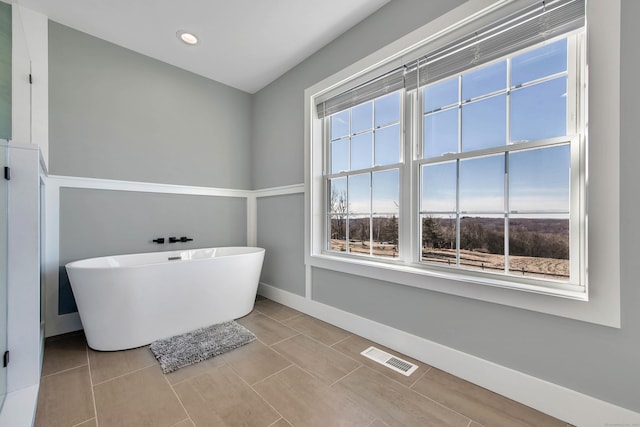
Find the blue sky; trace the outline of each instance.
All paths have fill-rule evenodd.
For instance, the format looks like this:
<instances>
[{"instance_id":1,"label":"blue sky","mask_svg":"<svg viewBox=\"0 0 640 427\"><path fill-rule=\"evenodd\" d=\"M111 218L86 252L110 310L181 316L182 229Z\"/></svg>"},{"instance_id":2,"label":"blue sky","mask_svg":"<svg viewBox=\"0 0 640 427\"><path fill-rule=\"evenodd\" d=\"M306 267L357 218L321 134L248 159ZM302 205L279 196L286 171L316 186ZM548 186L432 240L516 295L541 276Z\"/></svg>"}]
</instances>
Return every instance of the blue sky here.
<instances>
[{"instance_id":1,"label":"blue sky","mask_svg":"<svg viewBox=\"0 0 640 427\"><path fill-rule=\"evenodd\" d=\"M567 42L563 39L511 58L511 76L505 60L423 88L423 157L436 158L443 154L472 151L504 145L508 142L530 141L566 135L566 108L567 76L563 75L531 85L525 83L567 71ZM509 165L506 171L505 154L459 161L460 189L460 210L472 212L502 211L505 206L505 170L509 175L509 209L521 211L534 210L569 211L569 171L570 149L568 145L563 146L509 153ZM362 169L400 162L400 92L352 108L350 117L348 109L331 117L331 172ZM349 207L353 212L364 213L369 212L373 194L374 211L395 212L399 198L399 173L395 170L382 173L353 175L348 180ZM422 166L422 194L421 209L428 211L455 211L457 166L455 162ZM332 181L332 186L347 193L347 178ZM508 77L511 81L509 98L505 93Z\"/></svg>"}]
</instances>

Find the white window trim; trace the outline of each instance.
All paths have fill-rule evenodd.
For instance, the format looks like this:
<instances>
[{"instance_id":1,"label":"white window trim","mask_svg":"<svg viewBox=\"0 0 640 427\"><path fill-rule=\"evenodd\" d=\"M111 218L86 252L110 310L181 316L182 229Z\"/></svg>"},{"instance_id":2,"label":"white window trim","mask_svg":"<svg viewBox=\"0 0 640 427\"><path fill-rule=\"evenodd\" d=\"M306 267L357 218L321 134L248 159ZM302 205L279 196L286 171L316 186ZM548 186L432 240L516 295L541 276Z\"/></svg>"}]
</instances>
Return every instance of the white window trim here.
<instances>
[{"instance_id":1,"label":"white window trim","mask_svg":"<svg viewBox=\"0 0 640 427\"><path fill-rule=\"evenodd\" d=\"M418 126L417 140L413 143L415 152L412 158L407 157L411 176L417 176L413 195L416 207L411 208L411 223L418 228L420 214L419 209L421 189L420 167L427 164L448 162L460 159L476 158L486 155L516 152L523 149L557 146L567 142L571 148L571 191L570 212L571 236L577 236L570 239L571 267L570 280L564 281L549 280L531 277L516 277L512 274L494 273L485 274L479 271L457 267L450 268L420 260L420 232L414 232L410 235L413 258L412 262L425 268L443 271L445 277L448 275L455 280L462 280L458 276L467 275L466 281L486 285L503 287L588 301L588 286L585 271L585 253L584 242L587 234L581 220L585 216L584 201L585 192L582 165L582 159L586 159L585 146L585 137L582 133L584 128L585 111L576 112L578 101L585 93L583 82L586 73L581 58L585 41L582 33L573 32L559 36L549 42L567 38L569 57L567 68L567 87L570 94L567 107L567 135L563 136L483 149L470 153L463 152L429 158L422 158L422 127ZM540 47L535 45L482 65L475 68L482 68L492 64L505 61L506 57L513 57ZM417 100L420 117L424 114L421 108L424 96L422 87L413 95ZM462 75L474 70L470 69L456 75ZM416 120L414 116L407 120ZM453 270L453 274L445 273Z\"/></svg>"},{"instance_id":2,"label":"white window trim","mask_svg":"<svg viewBox=\"0 0 640 427\"><path fill-rule=\"evenodd\" d=\"M590 0L587 4L587 25L589 72L589 137L590 141L588 165L588 263L590 298L589 302L579 299L575 292L568 292L565 298L558 298L534 287L528 292L508 288L502 281L497 281L491 286L480 286L470 281L468 276L386 264L365 259L348 259L323 254L323 196L322 157L323 143L311 144L314 139L321 141L322 126L315 112L315 98L331 91L348 81L369 78L373 69L396 66L403 54L425 44L455 25L512 1L471 0L404 37L307 89L305 95L305 261L307 265L445 293L620 328L619 174L609 172L619 170L620 79L619 75L620 53L620 0Z\"/></svg>"}]
</instances>

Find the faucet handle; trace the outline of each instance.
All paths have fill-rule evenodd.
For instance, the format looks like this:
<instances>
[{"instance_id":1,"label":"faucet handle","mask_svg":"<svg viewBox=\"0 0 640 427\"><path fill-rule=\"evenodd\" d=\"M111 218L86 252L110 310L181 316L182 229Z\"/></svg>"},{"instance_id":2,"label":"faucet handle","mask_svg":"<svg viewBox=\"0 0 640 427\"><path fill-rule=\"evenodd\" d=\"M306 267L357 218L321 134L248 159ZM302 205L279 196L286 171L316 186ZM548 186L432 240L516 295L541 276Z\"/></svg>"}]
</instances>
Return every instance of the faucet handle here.
<instances>
[{"instance_id":1,"label":"faucet handle","mask_svg":"<svg viewBox=\"0 0 640 427\"><path fill-rule=\"evenodd\" d=\"M165 239L161 237L162 238L157 238L153 240L154 243L163 244L165 243Z\"/></svg>"}]
</instances>

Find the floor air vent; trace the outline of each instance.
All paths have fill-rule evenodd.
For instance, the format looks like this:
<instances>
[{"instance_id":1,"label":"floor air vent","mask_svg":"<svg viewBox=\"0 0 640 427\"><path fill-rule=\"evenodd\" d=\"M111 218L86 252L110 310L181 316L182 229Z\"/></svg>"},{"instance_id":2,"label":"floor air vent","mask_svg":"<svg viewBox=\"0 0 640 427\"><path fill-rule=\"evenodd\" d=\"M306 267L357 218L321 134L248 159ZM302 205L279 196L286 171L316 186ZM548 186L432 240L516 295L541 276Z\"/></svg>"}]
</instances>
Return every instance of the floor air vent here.
<instances>
[{"instance_id":1,"label":"floor air vent","mask_svg":"<svg viewBox=\"0 0 640 427\"><path fill-rule=\"evenodd\" d=\"M419 367L416 365L396 357L384 351L374 347L369 347L360 354L366 357L389 368L406 376L409 376Z\"/></svg>"}]
</instances>

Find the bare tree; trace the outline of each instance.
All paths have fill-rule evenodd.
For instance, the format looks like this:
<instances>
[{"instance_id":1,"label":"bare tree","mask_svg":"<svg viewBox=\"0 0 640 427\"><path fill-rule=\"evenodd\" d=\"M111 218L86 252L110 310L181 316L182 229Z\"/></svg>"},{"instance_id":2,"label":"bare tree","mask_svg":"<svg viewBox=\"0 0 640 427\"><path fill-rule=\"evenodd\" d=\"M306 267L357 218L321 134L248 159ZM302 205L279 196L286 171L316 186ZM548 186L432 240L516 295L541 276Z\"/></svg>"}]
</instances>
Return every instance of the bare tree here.
<instances>
[{"instance_id":1,"label":"bare tree","mask_svg":"<svg viewBox=\"0 0 640 427\"><path fill-rule=\"evenodd\" d=\"M332 227L335 237L332 232L332 238L342 240L346 240L346 228L344 222L348 211L348 207L346 193L344 190L340 191L332 187L329 203L329 207L331 215Z\"/></svg>"}]
</instances>

